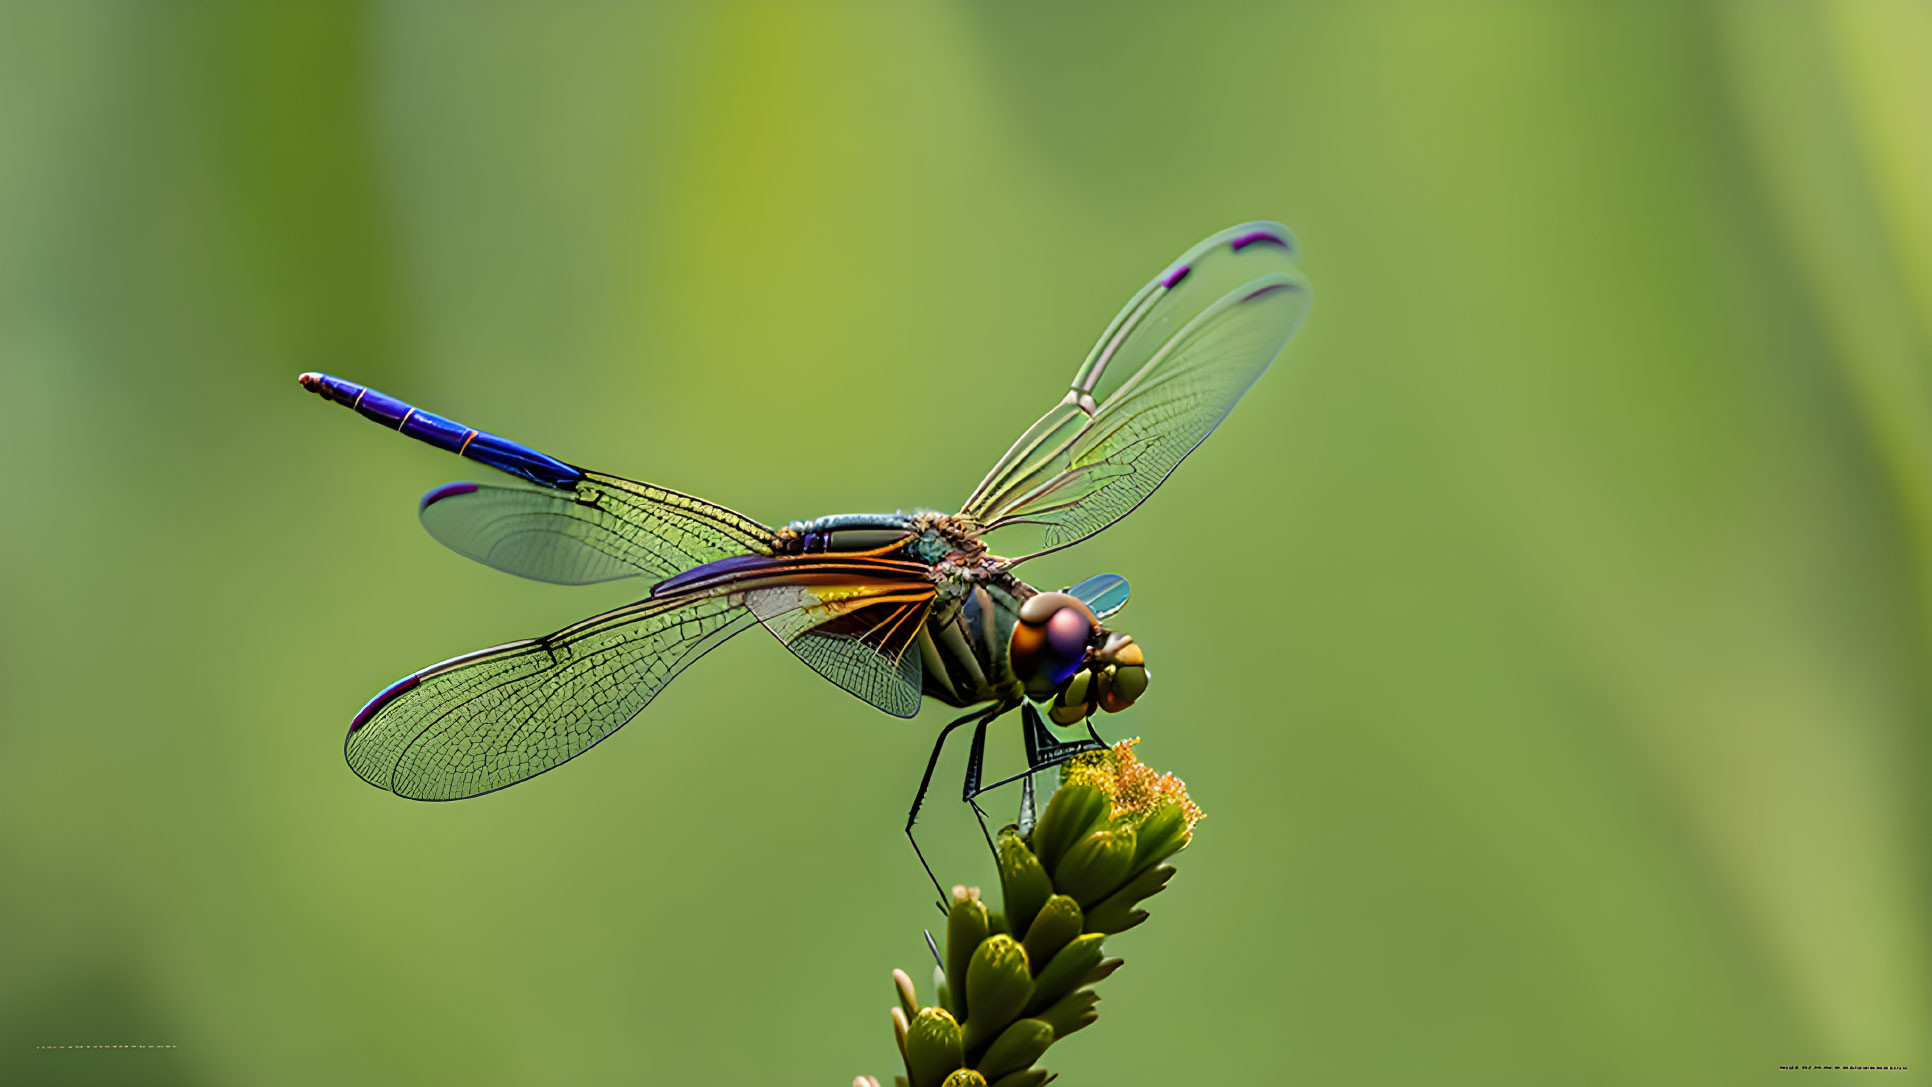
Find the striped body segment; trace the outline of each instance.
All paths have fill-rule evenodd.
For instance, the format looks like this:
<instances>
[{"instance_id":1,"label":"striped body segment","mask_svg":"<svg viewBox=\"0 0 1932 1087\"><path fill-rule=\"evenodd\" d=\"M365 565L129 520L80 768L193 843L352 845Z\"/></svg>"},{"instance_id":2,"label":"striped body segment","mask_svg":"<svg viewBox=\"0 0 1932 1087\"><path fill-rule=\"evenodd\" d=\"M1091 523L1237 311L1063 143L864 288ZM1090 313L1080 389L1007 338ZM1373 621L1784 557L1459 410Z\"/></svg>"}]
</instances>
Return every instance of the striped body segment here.
<instances>
[{"instance_id":1,"label":"striped body segment","mask_svg":"<svg viewBox=\"0 0 1932 1087\"><path fill-rule=\"evenodd\" d=\"M397 399L355 383L326 374L306 372L297 378L304 388L409 437L547 487L567 489L585 477L585 471L523 444L431 414Z\"/></svg>"},{"instance_id":2,"label":"striped body segment","mask_svg":"<svg viewBox=\"0 0 1932 1087\"><path fill-rule=\"evenodd\" d=\"M1039 591L1009 574L973 585L947 608L934 608L915 643L924 667L923 693L947 705L963 708L990 702L1017 702L1023 689L1013 670L1009 649L1021 604Z\"/></svg>"}]
</instances>

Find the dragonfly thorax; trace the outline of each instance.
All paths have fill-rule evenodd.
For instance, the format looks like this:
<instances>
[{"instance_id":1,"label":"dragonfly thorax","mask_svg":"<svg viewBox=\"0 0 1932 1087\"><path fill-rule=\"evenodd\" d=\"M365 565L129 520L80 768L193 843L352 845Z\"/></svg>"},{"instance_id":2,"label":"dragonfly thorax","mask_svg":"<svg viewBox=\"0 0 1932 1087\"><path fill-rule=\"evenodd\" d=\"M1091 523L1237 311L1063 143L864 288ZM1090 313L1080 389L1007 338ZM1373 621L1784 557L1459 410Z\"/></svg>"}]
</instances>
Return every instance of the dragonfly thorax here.
<instances>
[{"instance_id":1,"label":"dragonfly thorax","mask_svg":"<svg viewBox=\"0 0 1932 1087\"><path fill-rule=\"evenodd\" d=\"M902 558L935 566L949 559L973 560L985 554L985 547L964 521L954 516L926 510L909 514L898 512L887 514L838 514L790 523L774 532L783 554L847 553Z\"/></svg>"}]
</instances>

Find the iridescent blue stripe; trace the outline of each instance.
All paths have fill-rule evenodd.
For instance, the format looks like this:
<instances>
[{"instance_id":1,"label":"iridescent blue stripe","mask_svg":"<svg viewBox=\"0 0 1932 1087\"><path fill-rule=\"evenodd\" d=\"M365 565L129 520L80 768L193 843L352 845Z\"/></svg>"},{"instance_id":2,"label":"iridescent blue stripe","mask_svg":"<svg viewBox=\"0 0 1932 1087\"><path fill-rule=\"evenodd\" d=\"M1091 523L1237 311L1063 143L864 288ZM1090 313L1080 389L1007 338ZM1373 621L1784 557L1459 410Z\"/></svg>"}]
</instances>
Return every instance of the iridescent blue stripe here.
<instances>
[{"instance_id":1,"label":"iridescent blue stripe","mask_svg":"<svg viewBox=\"0 0 1932 1087\"><path fill-rule=\"evenodd\" d=\"M304 373L298 379L303 386L327 400L343 404L367 418L420 441L551 488L570 489L585 476L582 470L523 444L437 416L375 390L327 374Z\"/></svg>"}]
</instances>

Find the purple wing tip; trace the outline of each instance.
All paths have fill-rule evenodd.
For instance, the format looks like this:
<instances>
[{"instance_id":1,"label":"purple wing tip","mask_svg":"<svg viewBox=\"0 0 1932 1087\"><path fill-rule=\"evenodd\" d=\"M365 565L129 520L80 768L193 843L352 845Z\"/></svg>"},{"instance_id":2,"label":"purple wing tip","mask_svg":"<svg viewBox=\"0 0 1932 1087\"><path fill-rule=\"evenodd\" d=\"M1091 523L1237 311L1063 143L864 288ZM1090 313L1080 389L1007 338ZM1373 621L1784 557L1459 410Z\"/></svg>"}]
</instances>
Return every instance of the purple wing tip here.
<instances>
[{"instance_id":1,"label":"purple wing tip","mask_svg":"<svg viewBox=\"0 0 1932 1087\"><path fill-rule=\"evenodd\" d=\"M1271 283L1251 292L1242 299L1244 302L1282 291L1288 291L1298 289L1291 284L1281 283Z\"/></svg>"},{"instance_id":2,"label":"purple wing tip","mask_svg":"<svg viewBox=\"0 0 1932 1087\"><path fill-rule=\"evenodd\" d=\"M475 492L479 485L472 482L452 482L437 487L423 496L419 509L425 509L437 502L450 497Z\"/></svg>"},{"instance_id":3,"label":"purple wing tip","mask_svg":"<svg viewBox=\"0 0 1932 1087\"><path fill-rule=\"evenodd\" d=\"M1181 265L1162 279L1161 284L1164 288L1171 289L1187 277L1191 270L1190 265Z\"/></svg>"},{"instance_id":4,"label":"purple wing tip","mask_svg":"<svg viewBox=\"0 0 1932 1087\"><path fill-rule=\"evenodd\" d=\"M651 596L656 597L668 595L711 577L769 564L771 559L757 555L740 555L726 557L682 572L653 586Z\"/></svg>"},{"instance_id":5,"label":"purple wing tip","mask_svg":"<svg viewBox=\"0 0 1932 1087\"><path fill-rule=\"evenodd\" d=\"M353 718L349 730L353 734L366 724L385 706L403 693L416 686L420 680L417 674L411 674L386 687L367 703Z\"/></svg>"},{"instance_id":6,"label":"purple wing tip","mask_svg":"<svg viewBox=\"0 0 1932 1087\"><path fill-rule=\"evenodd\" d=\"M1231 239L1229 243L1231 251L1238 252L1251 245L1258 244L1272 244L1287 248L1292 248L1287 240L1272 232L1266 231L1255 231Z\"/></svg>"}]
</instances>

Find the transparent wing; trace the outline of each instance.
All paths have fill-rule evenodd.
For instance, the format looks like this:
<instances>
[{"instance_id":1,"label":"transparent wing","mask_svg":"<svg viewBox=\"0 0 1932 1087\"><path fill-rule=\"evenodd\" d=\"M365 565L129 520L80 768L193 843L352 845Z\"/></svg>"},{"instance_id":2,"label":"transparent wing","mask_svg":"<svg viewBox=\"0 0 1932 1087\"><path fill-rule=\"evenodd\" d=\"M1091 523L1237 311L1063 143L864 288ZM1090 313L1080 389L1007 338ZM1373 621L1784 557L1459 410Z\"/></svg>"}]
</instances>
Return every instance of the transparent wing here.
<instances>
[{"instance_id":1,"label":"transparent wing","mask_svg":"<svg viewBox=\"0 0 1932 1087\"><path fill-rule=\"evenodd\" d=\"M923 564L813 557L760 558L741 556L714 563L704 575L680 579L681 588L586 620L545 637L517 642L452 659L406 677L377 695L354 719L344 746L348 763L363 779L411 799L448 800L481 795L541 774L586 751L635 716L685 667L740 630L762 621L822 674L892 713L904 707L908 682L915 712L920 676L907 677L902 664L911 635L847 627L852 616L907 605L922 592L928 601L934 591Z\"/></svg>"},{"instance_id":2,"label":"transparent wing","mask_svg":"<svg viewBox=\"0 0 1932 1087\"><path fill-rule=\"evenodd\" d=\"M1134 296L1100 338L1063 397L1008 450L961 509L987 533L1017 524L1041 528L1044 552L1071 545L1106 528L1138 506L1217 425L1284 347L1304 319L1310 297L1292 234L1276 223L1251 223L1225 230L1196 245Z\"/></svg>"},{"instance_id":3,"label":"transparent wing","mask_svg":"<svg viewBox=\"0 0 1932 1087\"><path fill-rule=\"evenodd\" d=\"M439 542L474 560L518 576L562 584L584 584L640 575L661 579L729 555L771 555L778 544L770 529L727 509L671 490L596 472L585 472L582 478L556 489L454 482L437 488L424 497L419 514L425 527Z\"/></svg>"},{"instance_id":4,"label":"transparent wing","mask_svg":"<svg viewBox=\"0 0 1932 1087\"><path fill-rule=\"evenodd\" d=\"M930 583L923 586L879 586L879 592L866 599L836 602L824 618L824 607L782 611L764 624L795 654L830 681L891 715L909 719L918 712L923 681L923 662L919 653L908 651L923 624L935 594ZM754 612L764 603L754 600Z\"/></svg>"},{"instance_id":5,"label":"transparent wing","mask_svg":"<svg viewBox=\"0 0 1932 1087\"><path fill-rule=\"evenodd\" d=\"M647 600L588 619L546 637L516 642L452 659L404 678L377 696L355 718L345 742L347 763L364 780L410 799L451 800L484 794L532 778L588 750L640 712L685 666L756 620L736 597L716 596Z\"/></svg>"}]
</instances>

